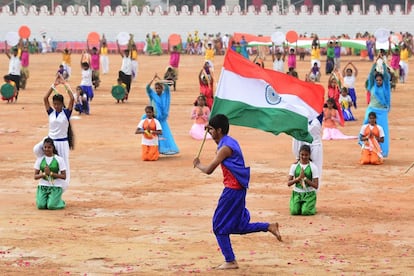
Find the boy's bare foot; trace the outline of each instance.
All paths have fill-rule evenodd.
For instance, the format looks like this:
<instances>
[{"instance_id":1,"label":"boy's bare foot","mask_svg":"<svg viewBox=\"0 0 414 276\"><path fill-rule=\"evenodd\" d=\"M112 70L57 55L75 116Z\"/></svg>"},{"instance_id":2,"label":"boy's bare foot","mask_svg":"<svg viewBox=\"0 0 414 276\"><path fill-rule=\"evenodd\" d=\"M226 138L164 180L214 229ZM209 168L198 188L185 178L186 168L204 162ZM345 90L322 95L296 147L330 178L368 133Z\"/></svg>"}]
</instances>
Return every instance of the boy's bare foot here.
<instances>
[{"instance_id":1,"label":"boy's bare foot","mask_svg":"<svg viewBox=\"0 0 414 276\"><path fill-rule=\"evenodd\" d=\"M221 270L234 269L238 269L239 267L237 263L237 261L234 261L230 262L226 262L219 266L214 269Z\"/></svg>"},{"instance_id":2,"label":"boy's bare foot","mask_svg":"<svg viewBox=\"0 0 414 276\"><path fill-rule=\"evenodd\" d=\"M269 224L268 231L272 233L281 243L282 239L282 238L279 231L279 227L278 223L272 223L274 224Z\"/></svg>"}]
</instances>

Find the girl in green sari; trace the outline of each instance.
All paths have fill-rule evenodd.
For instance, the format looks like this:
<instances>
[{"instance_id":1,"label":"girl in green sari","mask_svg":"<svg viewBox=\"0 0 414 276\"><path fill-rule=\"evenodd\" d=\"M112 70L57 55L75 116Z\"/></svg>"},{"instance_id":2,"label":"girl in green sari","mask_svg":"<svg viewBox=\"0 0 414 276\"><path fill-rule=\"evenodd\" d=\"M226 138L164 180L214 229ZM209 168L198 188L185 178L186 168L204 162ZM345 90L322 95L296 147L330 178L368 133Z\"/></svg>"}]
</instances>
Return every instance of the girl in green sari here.
<instances>
[{"instance_id":1,"label":"girl in green sari","mask_svg":"<svg viewBox=\"0 0 414 276\"><path fill-rule=\"evenodd\" d=\"M150 55L161 55L162 53L161 40L159 36L159 35L154 33L153 36L152 40L153 44L153 49L151 53L150 51Z\"/></svg>"}]
</instances>

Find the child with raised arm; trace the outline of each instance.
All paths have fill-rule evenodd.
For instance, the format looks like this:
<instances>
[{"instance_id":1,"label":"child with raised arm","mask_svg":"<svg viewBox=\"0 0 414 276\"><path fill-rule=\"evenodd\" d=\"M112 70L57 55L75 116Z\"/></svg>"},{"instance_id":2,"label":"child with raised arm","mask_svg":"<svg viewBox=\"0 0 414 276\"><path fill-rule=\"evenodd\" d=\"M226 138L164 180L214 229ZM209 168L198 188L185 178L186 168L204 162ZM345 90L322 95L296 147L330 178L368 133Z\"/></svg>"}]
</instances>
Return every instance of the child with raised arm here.
<instances>
[{"instance_id":1,"label":"child with raised arm","mask_svg":"<svg viewBox=\"0 0 414 276\"><path fill-rule=\"evenodd\" d=\"M356 80L358 73L358 71L356 67L352 62L348 62L345 66L342 73L343 77L344 86L347 88L349 96L351 97L352 101L354 107L357 108L357 98L355 88Z\"/></svg>"},{"instance_id":2,"label":"child with raised arm","mask_svg":"<svg viewBox=\"0 0 414 276\"><path fill-rule=\"evenodd\" d=\"M66 71L67 71L68 76L64 79L70 80L69 79L71 75L71 55L72 51L70 49L66 48L65 48L62 54L62 61L61 63Z\"/></svg>"},{"instance_id":3,"label":"child with raised arm","mask_svg":"<svg viewBox=\"0 0 414 276\"><path fill-rule=\"evenodd\" d=\"M122 62L120 71L118 72L118 76L126 86L127 95L129 95L130 89L131 89L132 73L132 63L131 54L129 49L125 49L122 53L119 44L117 40L117 49L122 58ZM127 96L125 100L127 100L129 96Z\"/></svg>"},{"instance_id":4,"label":"child with raised arm","mask_svg":"<svg viewBox=\"0 0 414 276\"><path fill-rule=\"evenodd\" d=\"M92 70L92 83L94 87L94 89L98 88L100 84L100 54L97 47L92 47L92 49L90 49L88 41L87 43L87 50L90 56L90 66Z\"/></svg>"},{"instance_id":5,"label":"child with raised arm","mask_svg":"<svg viewBox=\"0 0 414 276\"><path fill-rule=\"evenodd\" d=\"M146 106L145 108L146 118L140 121L134 134L142 134L142 138L141 142L142 146L142 161L154 161L158 160L159 156L158 143L158 135L162 135L162 128L160 123L154 116L154 108L151 106Z\"/></svg>"},{"instance_id":6,"label":"child with raised arm","mask_svg":"<svg viewBox=\"0 0 414 276\"><path fill-rule=\"evenodd\" d=\"M108 46L106 38L104 34L103 33L102 38L100 41L100 47L99 51L100 55L100 63L102 66L102 72L103 74L107 74L109 71L109 61L108 50Z\"/></svg>"},{"instance_id":7,"label":"child with raised arm","mask_svg":"<svg viewBox=\"0 0 414 276\"><path fill-rule=\"evenodd\" d=\"M275 50L276 51L272 51L273 70L284 73L285 71L284 67L285 59L285 52L282 53L280 50L276 50L276 49L273 43L272 45ZM275 52L277 53L274 53Z\"/></svg>"},{"instance_id":8,"label":"child with raised arm","mask_svg":"<svg viewBox=\"0 0 414 276\"><path fill-rule=\"evenodd\" d=\"M200 70L198 78L199 80L200 90L200 94L204 95L206 98L206 103L207 105L210 109L211 111L213 105L214 99L214 87L213 89L214 83L214 76L212 71L208 62L205 62L202 69Z\"/></svg>"},{"instance_id":9,"label":"child with raised arm","mask_svg":"<svg viewBox=\"0 0 414 276\"><path fill-rule=\"evenodd\" d=\"M74 98L73 93L69 85L65 81L61 75L58 75L55 81L47 91L43 98L44 106L48 116L49 127L47 137L52 138L54 142L54 145L59 155L64 159L66 167L66 184L63 188L64 191L70 183L70 164L69 160L70 150L74 148L74 137L70 122L70 117L71 117L74 104ZM43 142L43 140L34 146L33 150L36 157L40 157L44 155ZM63 85L69 98L69 103L65 107L63 95L58 93L57 88L61 83ZM49 98L54 91L51 104Z\"/></svg>"},{"instance_id":10,"label":"child with raised arm","mask_svg":"<svg viewBox=\"0 0 414 276\"><path fill-rule=\"evenodd\" d=\"M167 83L163 82L160 78L156 72L154 76L151 80L146 87L146 92L150 102L150 105L154 107L154 116L160 123L162 127L162 134L159 140L159 150L160 154L171 155L178 154L179 152L178 146L176 144L168 123L168 121L171 99L171 95L169 87ZM159 80L154 84L154 89L151 88L152 83L157 79ZM145 118L146 114L142 117Z\"/></svg>"},{"instance_id":11,"label":"child with raised arm","mask_svg":"<svg viewBox=\"0 0 414 276\"><path fill-rule=\"evenodd\" d=\"M341 92L341 77L339 72L338 74L338 70L330 75L328 82L328 91L327 95L328 99L331 98L335 101L335 107L337 110L341 110L341 106L339 100L339 99ZM343 116L341 111L341 113L339 113L339 124L344 127L344 120Z\"/></svg>"},{"instance_id":12,"label":"child with raised arm","mask_svg":"<svg viewBox=\"0 0 414 276\"><path fill-rule=\"evenodd\" d=\"M87 60L87 53L83 53L85 54L82 54L81 63L81 81L80 85L82 89L86 94L88 101L88 106L89 106L88 110L85 114L89 115L90 111L90 103L92 100L94 96L93 86L92 77L92 69L90 68L90 64Z\"/></svg>"},{"instance_id":13,"label":"child with raised arm","mask_svg":"<svg viewBox=\"0 0 414 276\"><path fill-rule=\"evenodd\" d=\"M287 62L288 66L288 68L291 68L296 69L296 53L294 48L290 48L289 51Z\"/></svg>"}]
</instances>

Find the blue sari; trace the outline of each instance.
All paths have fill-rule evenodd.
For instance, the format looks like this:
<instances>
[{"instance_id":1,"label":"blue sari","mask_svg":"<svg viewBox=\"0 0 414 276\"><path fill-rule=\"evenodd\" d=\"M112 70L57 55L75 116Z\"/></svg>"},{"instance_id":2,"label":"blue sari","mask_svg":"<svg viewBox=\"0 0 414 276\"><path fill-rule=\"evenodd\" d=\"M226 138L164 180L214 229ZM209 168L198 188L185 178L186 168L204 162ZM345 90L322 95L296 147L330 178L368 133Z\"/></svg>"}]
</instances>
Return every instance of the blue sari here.
<instances>
[{"instance_id":1,"label":"blue sari","mask_svg":"<svg viewBox=\"0 0 414 276\"><path fill-rule=\"evenodd\" d=\"M374 63L369 76L368 82L368 86L371 96L370 105L367 107L363 123L366 124L368 123L368 114L371 112L376 112L376 120L377 124L383 128L384 132L384 142L380 144L382 151L383 156L387 157L389 153L389 140L390 142L389 133L388 118L388 114L390 110L391 98L391 91L390 76L387 70L385 63L383 63L383 81L382 86L378 86L375 81L375 71L376 63Z\"/></svg>"},{"instance_id":2,"label":"blue sari","mask_svg":"<svg viewBox=\"0 0 414 276\"><path fill-rule=\"evenodd\" d=\"M159 135L159 150L160 154L171 155L179 153L179 150L175 142L167 121L169 115L170 101L170 91L168 85L164 85L164 90L160 96L147 84L146 91L148 96L150 100L150 105L154 107L155 118L159 120L162 128L162 135ZM146 118L146 114L141 118Z\"/></svg>"}]
</instances>

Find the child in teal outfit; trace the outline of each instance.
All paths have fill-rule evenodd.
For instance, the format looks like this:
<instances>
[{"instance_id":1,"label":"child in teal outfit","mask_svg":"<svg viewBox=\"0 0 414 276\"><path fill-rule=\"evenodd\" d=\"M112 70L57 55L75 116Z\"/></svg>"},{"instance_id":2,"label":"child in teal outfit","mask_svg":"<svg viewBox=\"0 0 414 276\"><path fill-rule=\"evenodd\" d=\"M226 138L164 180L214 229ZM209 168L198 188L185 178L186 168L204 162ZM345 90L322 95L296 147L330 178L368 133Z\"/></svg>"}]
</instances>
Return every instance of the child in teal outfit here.
<instances>
[{"instance_id":1,"label":"child in teal outfit","mask_svg":"<svg viewBox=\"0 0 414 276\"><path fill-rule=\"evenodd\" d=\"M62 199L63 187L65 187L66 171L66 166L63 158L57 155L57 151L54 145L53 139L49 138L46 138L43 143L44 156L38 157L34 165L35 172L34 173L34 179L39 181L36 197L36 204L38 209L49 209L53 210L58 209L63 209L66 204Z\"/></svg>"},{"instance_id":2,"label":"child in teal outfit","mask_svg":"<svg viewBox=\"0 0 414 276\"><path fill-rule=\"evenodd\" d=\"M287 183L289 187L294 185L290 202L290 211L291 215L314 215L316 212L316 194L319 184L319 174L317 166L310 161L311 150L309 145L301 145L299 152L299 159L297 163L292 164L290 169L288 183Z\"/></svg>"}]
</instances>

